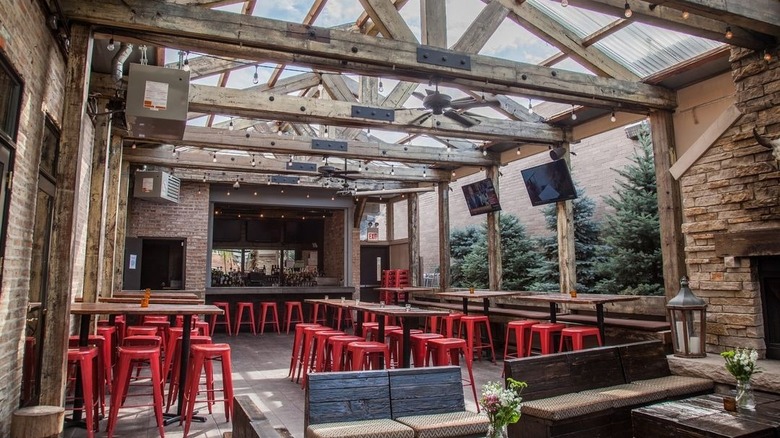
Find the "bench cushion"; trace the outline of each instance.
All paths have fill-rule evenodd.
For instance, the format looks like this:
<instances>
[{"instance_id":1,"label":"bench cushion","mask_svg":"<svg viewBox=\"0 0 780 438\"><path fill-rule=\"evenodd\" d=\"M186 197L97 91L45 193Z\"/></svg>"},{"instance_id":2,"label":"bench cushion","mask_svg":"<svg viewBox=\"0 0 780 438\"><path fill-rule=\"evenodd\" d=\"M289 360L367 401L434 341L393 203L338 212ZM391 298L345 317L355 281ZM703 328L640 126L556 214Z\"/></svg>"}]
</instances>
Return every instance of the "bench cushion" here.
<instances>
[{"instance_id":1,"label":"bench cushion","mask_svg":"<svg viewBox=\"0 0 780 438\"><path fill-rule=\"evenodd\" d=\"M417 438L430 438L453 437L480 435L484 436L487 432L489 421L487 416L467 411L457 412L399 417L396 420L414 429Z\"/></svg>"},{"instance_id":2,"label":"bench cushion","mask_svg":"<svg viewBox=\"0 0 780 438\"><path fill-rule=\"evenodd\" d=\"M523 402L521 411L523 415L529 415L540 418L550 420L561 420L580 416L611 409L612 405L612 400L606 397L594 394L576 393L568 393L562 395L541 399L531 401Z\"/></svg>"},{"instance_id":3,"label":"bench cushion","mask_svg":"<svg viewBox=\"0 0 780 438\"><path fill-rule=\"evenodd\" d=\"M585 391L581 393L593 394L608 398L612 401L612 407L617 408L636 405L645 404L665 399L667 396L667 392L664 388L656 386L645 385L624 384L608 387Z\"/></svg>"},{"instance_id":4,"label":"bench cushion","mask_svg":"<svg viewBox=\"0 0 780 438\"><path fill-rule=\"evenodd\" d=\"M714 384L713 380L704 378L673 375L653 379L639 380L631 383L640 386L649 386L664 389L667 393L667 397L673 398L690 394L708 392L714 388Z\"/></svg>"},{"instance_id":5,"label":"bench cushion","mask_svg":"<svg viewBox=\"0 0 780 438\"><path fill-rule=\"evenodd\" d=\"M414 438L415 434L413 429L398 422L388 419L369 420L331 423L326 423L311 425L307 428L305 438L364 438L368 437L377 438Z\"/></svg>"}]
</instances>

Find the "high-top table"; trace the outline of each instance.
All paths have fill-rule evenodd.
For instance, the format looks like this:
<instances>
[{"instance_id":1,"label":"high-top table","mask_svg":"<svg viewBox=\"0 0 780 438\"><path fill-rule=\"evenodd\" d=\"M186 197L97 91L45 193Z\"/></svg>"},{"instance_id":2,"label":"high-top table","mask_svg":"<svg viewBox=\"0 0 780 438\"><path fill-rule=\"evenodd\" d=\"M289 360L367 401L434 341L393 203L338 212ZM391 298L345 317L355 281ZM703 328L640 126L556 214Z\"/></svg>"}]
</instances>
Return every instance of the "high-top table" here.
<instances>
[{"instance_id":1,"label":"high-top table","mask_svg":"<svg viewBox=\"0 0 780 438\"><path fill-rule=\"evenodd\" d=\"M111 303L107 302L87 303L71 303L70 314L80 315L79 346L87 346L91 319L92 315L109 315L110 321L117 315L168 315L172 317L179 315L189 316L198 314L209 315L223 315L223 310L213 305L195 304L151 304L147 307L142 307L138 304ZM183 318L180 364L180 382L186 382L190 349L191 323L191 317ZM166 425L179 421L184 413L183 408L184 389L186 385L180 383L177 398L178 404L176 414L164 420ZM77 401L83 402L82 396L77 374L76 392L75 396ZM74 410L73 421L80 421L81 410ZM78 403L74 400L74 406Z\"/></svg>"},{"instance_id":2,"label":"high-top table","mask_svg":"<svg viewBox=\"0 0 780 438\"><path fill-rule=\"evenodd\" d=\"M165 292L152 290L150 293L152 298L162 298L185 299L199 299L200 297L198 294L184 291L180 292L169 291ZM136 298L143 297L146 291L122 291L113 293L112 297L117 298Z\"/></svg>"},{"instance_id":3,"label":"high-top table","mask_svg":"<svg viewBox=\"0 0 780 438\"><path fill-rule=\"evenodd\" d=\"M549 303L550 307L550 322L556 323L557 303L574 304L586 304L595 305L596 309L597 323L601 336L602 340L606 343L603 306L607 303L626 301L638 300L641 296L631 295L588 294L578 294L573 298L570 294L556 293L543 294L523 295L521 300L544 302Z\"/></svg>"},{"instance_id":4,"label":"high-top table","mask_svg":"<svg viewBox=\"0 0 780 438\"><path fill-rule=\"evenodd\" d=\"M186 305L201 305L205 303L204 299L198 298L178 298L161 297L152 295L149 300L149 304L163 304ZM131 297L118 297L115 296L111 297L98 297L98 302L124 304L139 304L143 296Z\"/></svg>"},{"instance_id":5,"label":"high-top table","mask_svg":"<svg viewBox=\"0 0 780 438\"><path fill-rule=\"evenodd\" d=\"M399 300L398 297L400 293L404 293L404 304L408 304L409 296L411 293L420 292L432 292L436 289L432 288L422 287L413 287L380 287L375 289L381 292L386 292L394 294L394 298L393 300L395 304L399 304Z\"/></svg>"},{"instance_id":6,"label":"high-top table","mask_svg":"<svg viewBox=\"0 0 780 438\"><path fill-rule=\"evenodd\" d=\"M483 299L483 308L485 315L489 315L489 309L490 305L489 300L491 298L506 296L514 296L526 294L529 292L517 291L501 291L479 290L475 290L472 292L468 290L464 291L452 291L442 292L435 294L438 296L452 298L462 298L463 312L464 314L468 314L468 301L472 299Z\"/></svg>"}]
</instances>

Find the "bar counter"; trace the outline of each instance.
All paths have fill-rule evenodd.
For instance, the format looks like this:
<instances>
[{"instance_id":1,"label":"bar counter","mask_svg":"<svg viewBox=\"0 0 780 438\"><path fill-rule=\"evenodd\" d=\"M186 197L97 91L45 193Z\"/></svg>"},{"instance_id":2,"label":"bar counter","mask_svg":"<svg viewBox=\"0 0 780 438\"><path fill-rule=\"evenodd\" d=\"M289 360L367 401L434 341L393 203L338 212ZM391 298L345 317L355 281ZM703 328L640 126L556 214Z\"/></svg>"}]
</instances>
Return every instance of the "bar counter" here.
<instances>
[{"instance_id":1,"label":"bar counter","mask_svg":"<svg viewBox=\"0 0 780 438\"><path fill-rule=\"evenodd\" d=\"M268 287L211 287L206 289L205 293L207 297L213 299L217 297L221 297L234 295L255 296L260 296L269 295L283 299L297 295L331 295L335 297L346 296L351 296L355 289L354 287L330 286L322 286L276 287L270 286Z\"/></svg>"}]
</instances>

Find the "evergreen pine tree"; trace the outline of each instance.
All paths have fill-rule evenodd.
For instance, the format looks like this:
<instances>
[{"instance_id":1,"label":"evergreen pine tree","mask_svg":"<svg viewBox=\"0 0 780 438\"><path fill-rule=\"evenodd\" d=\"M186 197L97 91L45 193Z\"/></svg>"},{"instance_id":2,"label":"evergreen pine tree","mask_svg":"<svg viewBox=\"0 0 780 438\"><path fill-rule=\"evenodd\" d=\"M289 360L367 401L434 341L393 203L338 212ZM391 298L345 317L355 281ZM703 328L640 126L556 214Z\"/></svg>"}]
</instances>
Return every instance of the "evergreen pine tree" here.
<instances>
[{"instance_id":1,"label":"evergreen pine tree","mask_svg":"<svg viewBox=\"0 0 780 438\"><path fill-rule=\"evenodd\" d=\"M603 254L604 260L596 265L602 278L595 287L598 292L645 295L663 295L663 277L656 182L651 138L647 127L642 125L639 135L639 148L636 150L631 164L617 172L624 179L618 182L615 195L605 198L605 202L615 210L613 214L606 217L603 230L603 238L605 245Z\"/></svg>"},{"instance_id":2,"label":"evergreen pine tree","mask_svg":"<svg viewBox=\"0 0 780 438\"><path fill-rule=\"evenodd\" d=\"M575 238L575 250L577 283L576 287L577 291L585 293L591 292L597 281L599 279L594 266L600 258L601 251L600 233L600 224L592 219L595 208L595 202L578 189L578 198L573 201L573 210ZM559 291L559 270L557 228L557 209L555 204L546 206L543 212L545 216L546 226L554 234L537 239L537 246L541 251L541 261L539 267L531 272L534 280L530 287L533 291Z\"/></svg>"},{"instance_id":3,"label":"evergreen pine tree","mask_svg":"<svg viewBox=\"0 0 780 438\"><path fill-rule=\"evenodd\" d=\"M478 227L472 226L466 228L454 230L451 235L450 240L451 266L451 284L455 287L468 287L463 277L462 266L464 259L472 250L475 244L479 241L481 232Z\"/></svg>"}]
</instances>

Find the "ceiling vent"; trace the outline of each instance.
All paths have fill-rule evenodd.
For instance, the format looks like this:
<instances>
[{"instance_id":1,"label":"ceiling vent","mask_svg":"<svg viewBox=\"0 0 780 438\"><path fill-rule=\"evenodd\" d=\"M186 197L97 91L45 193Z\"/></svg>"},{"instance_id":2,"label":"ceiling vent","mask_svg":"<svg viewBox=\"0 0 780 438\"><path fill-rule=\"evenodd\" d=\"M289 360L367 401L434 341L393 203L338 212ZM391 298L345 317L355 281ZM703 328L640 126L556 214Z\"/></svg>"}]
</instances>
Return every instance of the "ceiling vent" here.
<instances>
[{"instance_id":1,"label":"ceiling vent","mask_svg":"<svg viewBox=\"0 0 780 438\"><path fill-rule=\"evenodd\" d=\"M189 71L139 64L130 64L129 73L125 116L130 137L158 140L182 140L187 120L189 84Z\"/></svg>"},{"instance_id":2,"label":"ceiling vent","mask_svg":"<svg viewBox=\"0 0 780 438\"><path fill-rule=\"evenodd\" d=\"M135 174L134 197L154 202L163 203L178 203L180 192L180 179L166 172L160 171L137 171Z\"/></svg>"}]
</instances>

